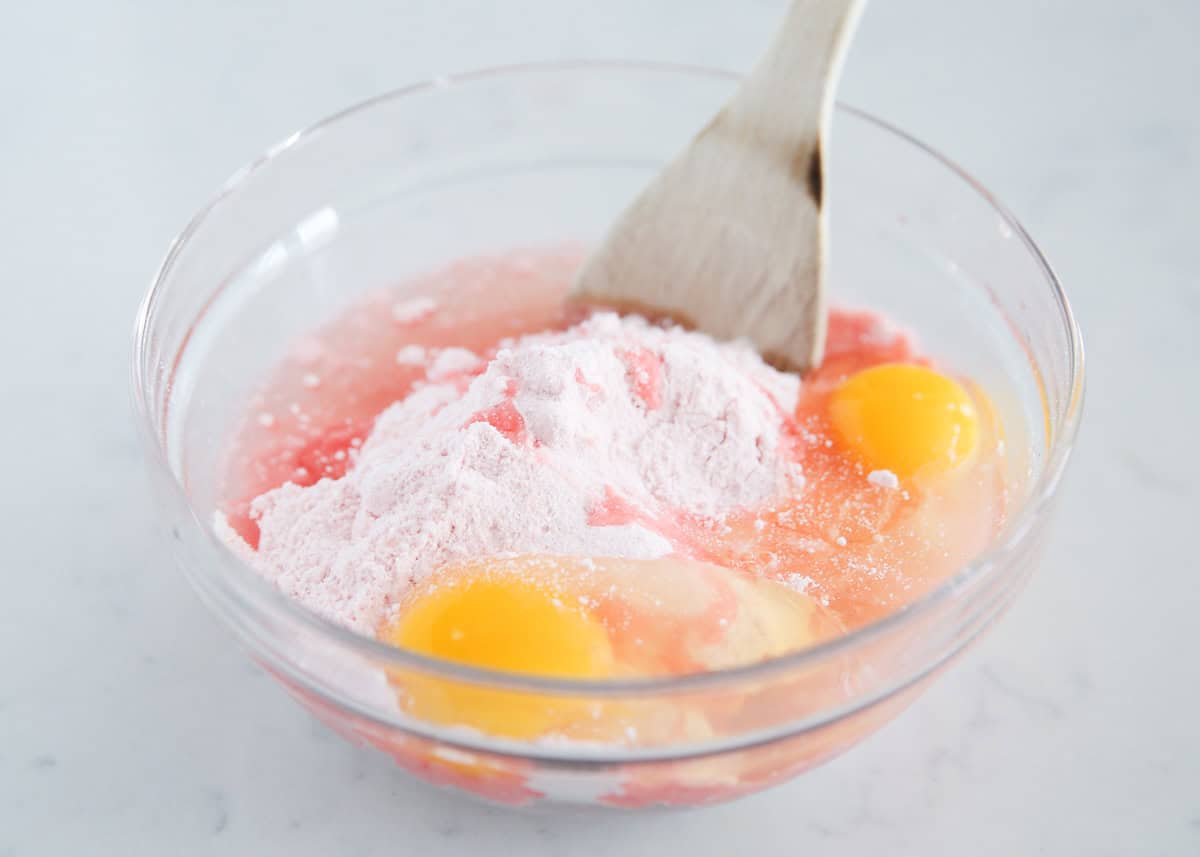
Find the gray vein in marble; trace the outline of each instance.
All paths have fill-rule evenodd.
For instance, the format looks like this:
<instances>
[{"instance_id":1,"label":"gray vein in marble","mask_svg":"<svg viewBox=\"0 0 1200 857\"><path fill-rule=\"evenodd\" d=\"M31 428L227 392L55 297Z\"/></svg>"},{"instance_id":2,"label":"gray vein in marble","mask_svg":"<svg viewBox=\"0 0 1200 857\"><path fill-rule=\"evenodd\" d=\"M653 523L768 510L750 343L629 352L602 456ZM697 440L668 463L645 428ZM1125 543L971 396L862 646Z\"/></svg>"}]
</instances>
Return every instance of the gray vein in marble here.
<instances>
[{"instance_id":1,"label":"gray vein in marble","mask_svg":"<svg viewBox=\"0 0 1200 857\"><path fill-rule=\"evenodd\" d=\"M990 683L1005 696L1016 702L1030 715L1042 718L1058 719L1063 716L1062 708L1058 703L1048 698L1024 690L1017 686L1009 680L1000 677L995 669L991 667L983 667L980 672Z\"/></svg>"}]
</instances>

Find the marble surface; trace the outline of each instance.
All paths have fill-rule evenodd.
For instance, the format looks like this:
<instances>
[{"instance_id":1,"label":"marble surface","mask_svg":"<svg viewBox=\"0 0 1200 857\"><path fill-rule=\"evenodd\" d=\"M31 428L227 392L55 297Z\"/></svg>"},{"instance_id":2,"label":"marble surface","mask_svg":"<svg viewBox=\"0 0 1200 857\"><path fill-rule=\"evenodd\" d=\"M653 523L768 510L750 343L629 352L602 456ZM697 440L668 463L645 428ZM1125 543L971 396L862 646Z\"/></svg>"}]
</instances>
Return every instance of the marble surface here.
<instances>
[{"instance_id":1,"label":"marble surface","mask_svg":"<svg viewBox=\"0 0 1200 857\"><path fill-rule=\"evenodd\" d=\"M0 222L3 298L0 314L0 447L5 454L0 540L9 552L0 604L0 856L47 854L611 854L1166 855L1200 854L1200 569L1194 544L1200 489L1197 325L1200 321L1195 202L1200 186L1199 58L1200 6L1191 0L956 0L880 0L871 6L847 68L844 95L950 152L1015 208L1058 266L1090 340L1090 394L1085 423L1043 570L998 628L896 722L847 756L791 784L732 805L685 814L577 818L531 817L478 807L410 783L387 762L348 747L294 706L199 605L158 543L127 403L128 333L135 306L169 240L223 178L270 143L341 106L434 72L528 59L592 56L670 59L745 68L783 7L778 2L657 0L454 2L65 2L10 7L0 30Z\"/></svg>"}]
</instances>

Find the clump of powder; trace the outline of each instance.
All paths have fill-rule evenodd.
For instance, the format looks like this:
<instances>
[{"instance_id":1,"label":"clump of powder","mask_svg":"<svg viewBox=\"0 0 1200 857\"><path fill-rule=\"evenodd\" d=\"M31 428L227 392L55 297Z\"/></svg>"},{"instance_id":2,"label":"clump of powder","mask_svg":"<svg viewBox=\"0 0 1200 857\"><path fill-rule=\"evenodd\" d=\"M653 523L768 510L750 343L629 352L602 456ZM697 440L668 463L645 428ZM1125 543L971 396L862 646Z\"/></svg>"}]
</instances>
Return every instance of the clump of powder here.
<instances>
[{"instance_id":1,"label":"clump of powder","mask_svg":"<svg viewBox=\"0 0 1200 857\"><path fill-rule=\"evenodd\" d=\"M380 414L353 467L344 477L303 487L288 483L257 498L251 508L261 530L258 550L247 554L252 564L286 593L320 614L363 633L374 634L393 604L415 583L453 562L514 553L653 558L674 552L669 521L679 514L718 519L734 510L759 505L798 489L801 478L781 437L782 415L795 409L799 380L769 368L747 345L718 343L705 335L602 312L563 332L533 335L505 343L486 361L468 352L443 354L415 391Z\"/></svg>"},{"instance_id":2,"label":"clump of powder","mask_svg":"<svg viewBox=\"0 0 1200 857\"><path fill-rule=\"evenodd\" d=\"M392 308L392 317L399 323L403 325L415 324L433 314L437 308L437 302L430 297L419 297L395 303Z\"/></svg>"},{"instance_id":3,"label":"clump of powder","mask_svg":"<svg viewBox=\"0 0 1200 857\"><path fill-rule=\"evenodd\" d=\"M873 470L868 474L867 479L871 484L888 489L897 489L900 483L898 478L894 472L885 469L883 470Z\"/></svg>"}]
</instances>

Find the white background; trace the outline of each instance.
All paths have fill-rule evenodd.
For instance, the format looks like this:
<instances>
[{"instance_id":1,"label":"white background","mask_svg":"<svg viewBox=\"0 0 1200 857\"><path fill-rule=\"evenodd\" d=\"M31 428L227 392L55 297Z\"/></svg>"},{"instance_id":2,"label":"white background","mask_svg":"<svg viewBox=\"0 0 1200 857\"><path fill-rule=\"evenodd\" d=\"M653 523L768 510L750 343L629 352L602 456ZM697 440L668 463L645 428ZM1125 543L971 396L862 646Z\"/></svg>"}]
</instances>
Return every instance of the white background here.
<instances>
[{"instance_id":1,"label":"white background","mask_svg":"<svg viewBox=\"0 0 1200 857\"><path fill-rule=\"evenodd\" d=\"M842 95L947 151L1009 202L1060 269L1089 341L1090 391L1084 426L1044 568L1000 626L895 723L845 757L791 784L732 805L692 813L590 818L528 817L472 805L410 783L387 761L347 747L287 700L196 602L157 541L127 403L128 334L135 307L171 237L228 174L277 139L349 103L431 74L505 62L585 56L678 60L745 69L765 40L783 3L728 0L492 0L488 2L153 2L7 2L0 24L0 535L5 555L0 601L0 854L378 854L643 855L1194 855L1200 853L1200 569L1194 544L1200 527L1199 354L1200 5L1192 0L874 0L848 63Z\"/></svg>"}]
</instances>

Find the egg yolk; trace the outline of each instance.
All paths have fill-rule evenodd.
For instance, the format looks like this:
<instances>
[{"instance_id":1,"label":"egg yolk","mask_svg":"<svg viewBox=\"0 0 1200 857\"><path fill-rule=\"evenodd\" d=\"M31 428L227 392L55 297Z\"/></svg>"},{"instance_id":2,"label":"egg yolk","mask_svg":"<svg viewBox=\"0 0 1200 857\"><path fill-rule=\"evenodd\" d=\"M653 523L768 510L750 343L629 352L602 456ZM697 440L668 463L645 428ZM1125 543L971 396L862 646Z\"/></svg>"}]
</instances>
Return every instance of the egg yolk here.
<instances>
[{"instance_id":1,"label":"egg yolk","mask_svg":"<svg viewBox=\"0 0 1200 857\"><path fill-rule=\"evenodd\" d=\"M873 469L890 471L902 479L918 473L945 473L967 460L978 445L979 420L971 397L958 382L927 367L898 363L880 365L859 372L846 379L833 391L829 404L829 416L835 436L840 445Z\"/></svg>"},{"instance_id":2,"label":"egg yolk","mask_svg":"<svg viewBox=\"0 0 1200 857\"><path fill-rule=\"evenodd\" d=\"M568 678L599 678L614 674L614 658L605 628L574 600L563 597L545 582L511 575L490 575L475 568L472 577L438 574L439 582L420 590L394 622L385 628L380 637L393 645L470 666L537 676ZM393 683L402 689L402 699L411 714L431 721L467 725L491 734L516 738L532 738L587 716L582 702L540 694L505 691L433 677L406 674L392 676Z\"/></svg>"}]
</instances>

